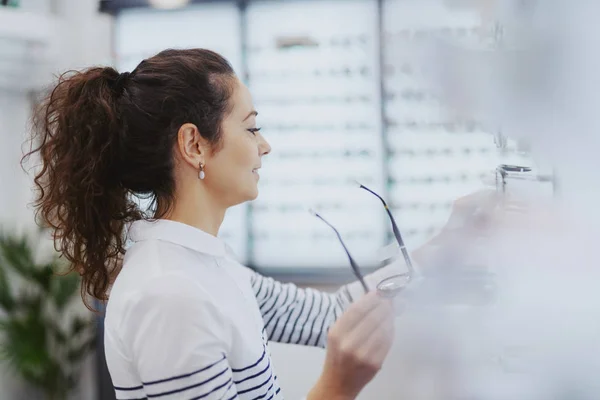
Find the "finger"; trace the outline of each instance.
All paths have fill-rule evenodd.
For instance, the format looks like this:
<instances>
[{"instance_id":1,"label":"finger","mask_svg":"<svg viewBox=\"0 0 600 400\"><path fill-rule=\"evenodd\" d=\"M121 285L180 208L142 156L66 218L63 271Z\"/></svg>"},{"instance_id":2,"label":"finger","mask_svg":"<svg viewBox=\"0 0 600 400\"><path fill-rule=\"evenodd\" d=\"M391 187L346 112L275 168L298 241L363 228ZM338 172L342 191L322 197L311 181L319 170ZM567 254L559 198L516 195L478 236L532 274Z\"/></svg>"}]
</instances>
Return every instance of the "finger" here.
<instances>
[{"instance_id":1,"label":"finger","mask_svg":"<svg viewBox=\"0 0 600 400\"><path fill-rule=\"evenodd\" d=\"M349 331L353 329L374 309L384 301L376 292L370 292L362 297L348 308L341 317L336 324L336 327L342 331Z\"/></svg>"},{"instance_id":2,"label":"finger","mask_svg":"<svg viewBox=\"0 0 600 400\"><path fill-rule=\"evenodd\" d=\"M457 211L464 208L469 208L475 205L479 205L492 201L497 201L499 197L496 191L494 190L485 189L460 197L454 201L453 208Z\"/></svg>"},{"instance_id":3,"label":"finger","mask_svg":"<svg viewBox=\"0 0 600 400\"><path fill-rule=\"evenodd\" d=\"M377 359L382 360L386 358L390 351L392 347L395 335L395 327L393 319L386 327L382 334L382 338L372 344L368 343L367 351L371 351L372 353Z\"/></svg>"},{"instance_id":4,"label":"finger","mask_svg":"<svg viewBox=\"0 0 600 400\"><path fill-rule=\"evenodd\" d=\"M355 330L352 334L352 342L359 346L366 341L375 331L380 330L385 323L393 319L393 307L390 301L384 301L374 309L357 325Z\"/></svg>"},{"instance_id":5,"label":"finger","mask_svg":"<svg viewBox=\"0 0 600 400\"><path fill-rule=\"evenodd\" d=\"M393 342L395 327L393 320L389 319L376 331L363 342L361 347L358 351L359 357L363 358L368 357L376 363L381 363L385 358L391 349Z\"/></svg>"}]
</instances>

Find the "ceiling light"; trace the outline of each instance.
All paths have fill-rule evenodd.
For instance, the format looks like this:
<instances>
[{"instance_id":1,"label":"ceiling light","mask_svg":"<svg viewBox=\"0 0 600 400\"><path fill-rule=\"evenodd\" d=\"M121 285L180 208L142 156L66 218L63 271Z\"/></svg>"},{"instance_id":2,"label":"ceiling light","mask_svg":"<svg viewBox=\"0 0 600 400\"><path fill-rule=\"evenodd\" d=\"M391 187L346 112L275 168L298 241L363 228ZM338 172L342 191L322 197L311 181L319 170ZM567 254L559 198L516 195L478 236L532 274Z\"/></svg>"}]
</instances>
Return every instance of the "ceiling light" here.
<instances>
[{"instance_id":1,"label":"ceiling light","mask_svg":"<svg viewBox=\"0 0 600 400\"><path fill-rule=\"evenodd\" d=\"M150 5L155 8L160 9L174 9L183 7L187 5L188 4L190 0L148 0Z\"/></svg>"}]
</instances>

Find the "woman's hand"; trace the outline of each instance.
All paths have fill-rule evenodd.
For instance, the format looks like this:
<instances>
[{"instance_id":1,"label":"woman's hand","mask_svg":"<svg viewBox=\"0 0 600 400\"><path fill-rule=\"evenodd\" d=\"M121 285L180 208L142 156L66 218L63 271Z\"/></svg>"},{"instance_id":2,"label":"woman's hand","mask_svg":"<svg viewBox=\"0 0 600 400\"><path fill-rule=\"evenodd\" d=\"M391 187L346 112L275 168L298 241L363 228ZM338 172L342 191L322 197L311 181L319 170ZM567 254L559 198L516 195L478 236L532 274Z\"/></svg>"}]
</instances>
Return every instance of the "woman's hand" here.
<instances>
[{"instance_id":1,"label":"woman's hand","mask_svg":"<svg viewBox=\"0 0 600 400\"><path fill-rule=\"evenodd\" d=\"M539 229L555 229L560 226L553 209L547 204L521 200L514 196L501 194L493 190L482 190L457 199L454 203L450 217L445 225L438 234L416 250L412 252L412 256L419 265L425 269L440 249L452 250L457 248L463 256L474 239L490 237L505 229L521 231Z\"/></svg>"},{"instance_id":2,"label":"woman's hand","mask_svg":"<svg viewBox=\"0 0 600 400\"><path fill-rule=\"evenodd\" d=\"M330 329L328 335L327 354L323 371L319 380L308 396L306 400L348 400L355 399L362 389L370 382L380 369L392 345L394 334L394 313L391 301L371 292L352 304Z\"/></svg>"}]
</instances>

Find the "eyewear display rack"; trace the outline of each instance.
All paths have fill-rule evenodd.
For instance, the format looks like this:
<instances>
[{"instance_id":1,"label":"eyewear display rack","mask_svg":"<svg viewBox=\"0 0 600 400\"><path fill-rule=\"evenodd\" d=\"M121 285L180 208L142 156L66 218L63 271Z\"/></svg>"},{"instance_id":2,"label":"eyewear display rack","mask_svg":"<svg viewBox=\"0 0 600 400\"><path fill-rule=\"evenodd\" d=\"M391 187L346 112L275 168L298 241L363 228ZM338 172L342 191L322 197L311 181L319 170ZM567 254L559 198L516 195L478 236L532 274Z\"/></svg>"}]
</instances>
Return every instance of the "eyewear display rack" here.
<instances>
[{"instance_id":1,"label":"eyewear display rack","mask_svg":"<svg viewBox=\"0 0 600 400\"><path fill-rule=\"evenodd\" d=\"M226 217L221 233L245 265L285 280L326 283L328 279L338 282L352 278L347 260L333 233L306 211L310 208L317 210L338 228L358 264L365 270L378 267L381 248L392 241L391 227L377 200L357 188L354 179L375 190L388 200L409 248L414 248L434 235L446 223L454 199L482 187L481 179L498 165L493 137L474 121L457 121L448 116L439 100L422 85L421 71L409 49L430 33L462 36L473 35L480 21L476 10L438 1L394 0L324 0L270 1L231 1L203 2L167 12L146 8L124 9L117 13L114 36L115 64L120 71L131 71L141 60L167 48L205 47L217 51L230 60L237 73L249 87L259 114L257 121L273 150L263 161L259 186L260 196L255 202L233 208Z\"/></svg>"}]
</instances>

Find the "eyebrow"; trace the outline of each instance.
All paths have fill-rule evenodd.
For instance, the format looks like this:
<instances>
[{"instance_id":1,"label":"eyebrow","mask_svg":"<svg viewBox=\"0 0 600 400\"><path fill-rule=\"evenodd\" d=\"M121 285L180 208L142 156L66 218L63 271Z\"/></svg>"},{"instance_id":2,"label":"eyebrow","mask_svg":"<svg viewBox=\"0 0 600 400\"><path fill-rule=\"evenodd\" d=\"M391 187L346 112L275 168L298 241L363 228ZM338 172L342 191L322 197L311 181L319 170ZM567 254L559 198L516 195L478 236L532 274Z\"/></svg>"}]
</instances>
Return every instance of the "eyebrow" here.
<instances>
[{"instance_id":1,"label":"eyebrow","mask_svg":"<svg viewBox=\"0 0 600 400\"><path fill-rule=\"evenodd\" d=\"M252 111L245 117L243 121L245 121L252 116L257 116L258 114L258 112L254 110Z\"/></svg>"}]
</instances>

